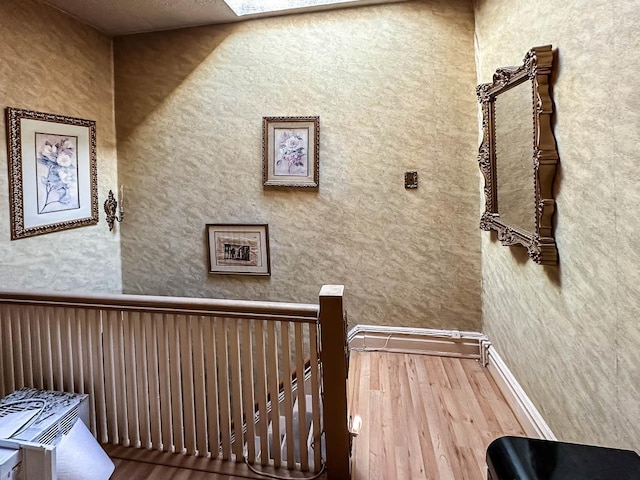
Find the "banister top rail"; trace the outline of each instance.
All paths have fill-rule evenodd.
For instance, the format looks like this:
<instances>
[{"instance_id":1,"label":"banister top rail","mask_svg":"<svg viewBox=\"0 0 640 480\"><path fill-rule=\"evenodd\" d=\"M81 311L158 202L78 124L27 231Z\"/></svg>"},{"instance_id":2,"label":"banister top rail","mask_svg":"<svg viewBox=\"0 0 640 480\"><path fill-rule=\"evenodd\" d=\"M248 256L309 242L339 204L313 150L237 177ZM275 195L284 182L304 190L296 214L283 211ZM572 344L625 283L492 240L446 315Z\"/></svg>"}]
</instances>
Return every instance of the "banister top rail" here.
<instances>
[{"instance_id":1,"label":"banister top rail","mask_svg":"<svg viewBox=\"0 0 640 480\"><path fill-rule=\"evenodd\" d=\"M245 318L267 320L285 320L293 322L313 323L317 322L319 310L318 304L304 304L280 302L217 299L119 294L83 294L52 292L43 292L39 293L10 291L0 291L0 303L20 305L29 305L52 306L71 308L87 308L109 310L120 310L187 315L193 315L212 316L230 318Z\"/></svg>"}]
</instances>

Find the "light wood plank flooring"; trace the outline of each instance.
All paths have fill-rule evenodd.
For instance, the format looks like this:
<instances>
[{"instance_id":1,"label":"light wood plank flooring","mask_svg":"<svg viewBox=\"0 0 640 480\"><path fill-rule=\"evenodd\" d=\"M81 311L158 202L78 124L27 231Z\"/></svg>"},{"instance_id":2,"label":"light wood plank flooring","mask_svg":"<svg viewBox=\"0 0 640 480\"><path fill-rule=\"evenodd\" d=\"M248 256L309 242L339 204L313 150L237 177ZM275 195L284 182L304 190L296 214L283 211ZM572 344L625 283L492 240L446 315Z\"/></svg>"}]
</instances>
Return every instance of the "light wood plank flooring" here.
<instances>
[{"instance_id":1,"label":"light wood plank flooring","mask_svg":"<svg viewBox=\"0 0 640 480\"><path fill-rule=\"evenodd\" d=\"M375 352L359 352L351 351L349 383L349 414L359 414L363 419L363 427L353 446L353 480L406 480L486 480L485 449L492 440L502 435L525 435L523 430L486 369L474 360L430 356ZM214 480L248 478L244 475L231 477L187 468L164 467L139 461L122 460L115 458L116 470L111 480L157 479L162 480Z\"/></svg>"},{"instance_id":2,"label":"light wood plank flooring","mask_svg":"<svg viewBox=\"0 0 640 480\"><path fill-rule=\"evenodd\" d=\"M432 356L374 352L352 352L350 363L350 414L358 414L364 419L361 434L353 441L353 480L384 479L482 480L486 478L485 449L493 439L505 434L524 435L523 430L486 369L474 360Z\"/></svg>"},{"instance_id":3,"label":"light wood plank flooring","mask_svg":"<svg viewBox=\"0 0 640 480\"><path fill-rule=\"evenodd\" d=\"M116 469L114 474L110 479L139 480L145 479L156 480L154 479L163 480L242 480L242 477L232 477L211 473L184 468L176 468L135 461L118 459L113 459Z\"/></svg>"},{"instance_id":4,"label":"light wood plank flooring","mask_svg":"<svg viewBox=\"0 0 640 480\"><path fill-rule=\"evenodd\" d=\"M166 480L226 480L263 479L267 477L256 475L243 463L237 464L204 458L178 454L171 454L160 452L109 445L103 445L106 451L117 467L110 480ZM285 470L277 470L271 467L263 467L263 472L272 475L289 476L292 480L308 478L310 474L305 472L289 472ZM318 480L326 480L326 474L322 474Z\"/></svg>"}]
</instances>

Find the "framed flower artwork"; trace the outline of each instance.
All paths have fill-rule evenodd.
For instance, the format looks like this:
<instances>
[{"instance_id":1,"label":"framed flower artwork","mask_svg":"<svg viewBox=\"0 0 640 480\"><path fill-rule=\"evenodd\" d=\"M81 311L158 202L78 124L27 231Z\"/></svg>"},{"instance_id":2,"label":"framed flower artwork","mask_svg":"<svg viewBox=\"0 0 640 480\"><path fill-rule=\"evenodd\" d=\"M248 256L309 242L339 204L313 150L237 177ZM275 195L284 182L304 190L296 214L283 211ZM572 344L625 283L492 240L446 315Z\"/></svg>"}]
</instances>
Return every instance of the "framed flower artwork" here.
<instances>
[{"instance_id":1,"label":"framed flower artwork","mask_svg":"<svg viewBox=\"0 0 640 480\"><path fill-rule=\"evenodd\" d=\"M267 224L207 224L206 229L209 254L209 273L222 274L265 275L270 275L269 238Z\"/></svg>"},{"instance_id":2,"label":"framed flower artwork","mask_svg":"<svg viewBox=\"0 0 640 480\"><path fill-rule=\"evenodd\" d=\"M96 134L95 121L13 108L6 108L9 160L9 190L11 217L11 240L94 224L98 222L97 178L96 151Z\"/></svg>"},{"instance_id":3,"label":"framed flower artwork","mask_svg":"<svg viewBox=\"0 0 640 480\"><path fill-rule=\"evenodd\" d=\"M319 188L319 117L314 116L300 117L263 117L263 186L270 187Z\"/></svg>"}]
</instances>

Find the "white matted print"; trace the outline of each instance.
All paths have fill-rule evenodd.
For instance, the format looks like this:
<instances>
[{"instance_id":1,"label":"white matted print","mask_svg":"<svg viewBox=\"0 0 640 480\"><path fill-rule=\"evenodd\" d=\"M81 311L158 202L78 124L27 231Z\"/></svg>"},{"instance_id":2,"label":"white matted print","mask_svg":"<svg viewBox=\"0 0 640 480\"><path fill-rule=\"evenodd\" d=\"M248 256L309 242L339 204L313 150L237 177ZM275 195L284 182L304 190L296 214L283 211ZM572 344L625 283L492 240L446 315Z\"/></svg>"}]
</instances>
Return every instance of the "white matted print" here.
<instances>
[{"instance_id":1,"label":"white matted print","mask_svg":"<svg viewBox=\"0 0 640 480\"><path fill-rule=\"evenodd\" d=\"M207 224L207 235L210 273L227 274L270 275L270 267L268 233L268 225L264 224Z\"/></svg>"},{"instance_id":2,"label":"white matted print","mask_svg":"<svg viewBox=\"0 0 640 480\"><path fill-rule=\"evenodd\" d=\"M284 128L274 128L275 148L275 159L274 174L276 177L285 176L300 176L305 177L308 175L309 165L308 150L309 152L309 128L294 129Z\"/></svg>"},{"instance_id":3,"label":"white matted print","mask_svg":"<svg viewBox=\"0 0 640 480\"><path fill-rule=\"evenodd\" d=\"M15 239L98 223L96 145L95 122L71 117L11 108L7 108L7 119L10 181L9 185L11 205L11 238Z\"/></svg>"},{"instance_id":4,"label":"white matted print","mask_svg":"<svg viewBox=\"0 0 640 480\"><path fill-rule=\"evenodd\" d=\"M37 199L37 214L51 213L80 208L78 185L78 137L73 135L59 135L35 132L35 141Z\"/></svg>"},{"instance_id":5,"label":"white matted print","mask_svg":"<svg viewBox=\"0 0 640 480\"><path fill-rule=\"evenodd\" d=\"M268 187L294 187L315 188L319 187L319 117L263 117L263 186Z\"/></svg>"}]
</instances>

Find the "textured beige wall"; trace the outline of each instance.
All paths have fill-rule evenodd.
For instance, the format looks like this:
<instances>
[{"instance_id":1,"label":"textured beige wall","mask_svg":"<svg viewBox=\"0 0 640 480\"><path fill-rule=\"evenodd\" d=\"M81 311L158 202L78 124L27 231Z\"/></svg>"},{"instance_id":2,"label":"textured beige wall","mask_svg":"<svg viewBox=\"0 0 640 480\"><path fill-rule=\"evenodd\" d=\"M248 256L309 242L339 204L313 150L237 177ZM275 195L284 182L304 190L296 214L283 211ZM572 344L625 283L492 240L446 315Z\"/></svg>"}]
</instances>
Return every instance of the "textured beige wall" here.
<instances>
[{"instance_id":1,"label":"textured beige wall","mask_svg":"<svg viewBox=\"0 0 640 480\"><path fill-rule=\"evenodd\" d=\"M483 327L560 439L621 446L640 450L640 237L640 169L640 94L636 88L640 62L636 52L640 25L637 1L593 0L583 10L580 2L508 0L483 0L476 2L477 54L479 65L479 82L489 82L495 67L519 64L526 51L533 46L551 43L557 51L557 74L553 93L557 112L555 126L561 165L557 182L557 240L561 266L547 269L528 261L522 249L502 247L489 233L482 233Z\"/></svg>"},{"instance_id":2,"label":"textured beige wall","mask_svg":"<svg viewBox=\"0 0 640 480\"><path fill-rule=\"evenodd\" d=\"M116 112L121 179L128 189L127 218L122 227L124 291L137 293L315 302L322 283L346 284L351 323L393 324L478 330L480 323L480 234L478 230L477 166L475 161L476 119L472 5L465 1L438 0L349 9L232 24L122 37L115 40ZM261 118L277 116L320 115L320 191L264 191L261 182ZM204 224L217 222L268 223L270 228L272 277L208 276ZM403 172L413 168L420 173L420 189L413 191L403 189Z\"/></svg>"},{"instance_id":3,"label":"textured beige wall","mask_svg":"<svg viewBox=\"0 0 640 480\"><path fill-rule=\"evenodd\" d=\"M97 124L97 151L99 199L101 205L109 188L116 188L117 176L117 162L113 99L113 69L111 39L45 5L29 0L2 0L0 4L0 107L15 107L95 120ZM101 219L98 225L63 231L14 241L10 241L10 232L6 138L4 132L0 137L0 157L4 165L0 170L0 204L4 212L0 217L0 288L13 289L80 290L86 292L121 292L121 271L119 235L108 231L101 208ZM0 130L6 131L4 113L0 118Z\"/></svg>"}]
</instances>

